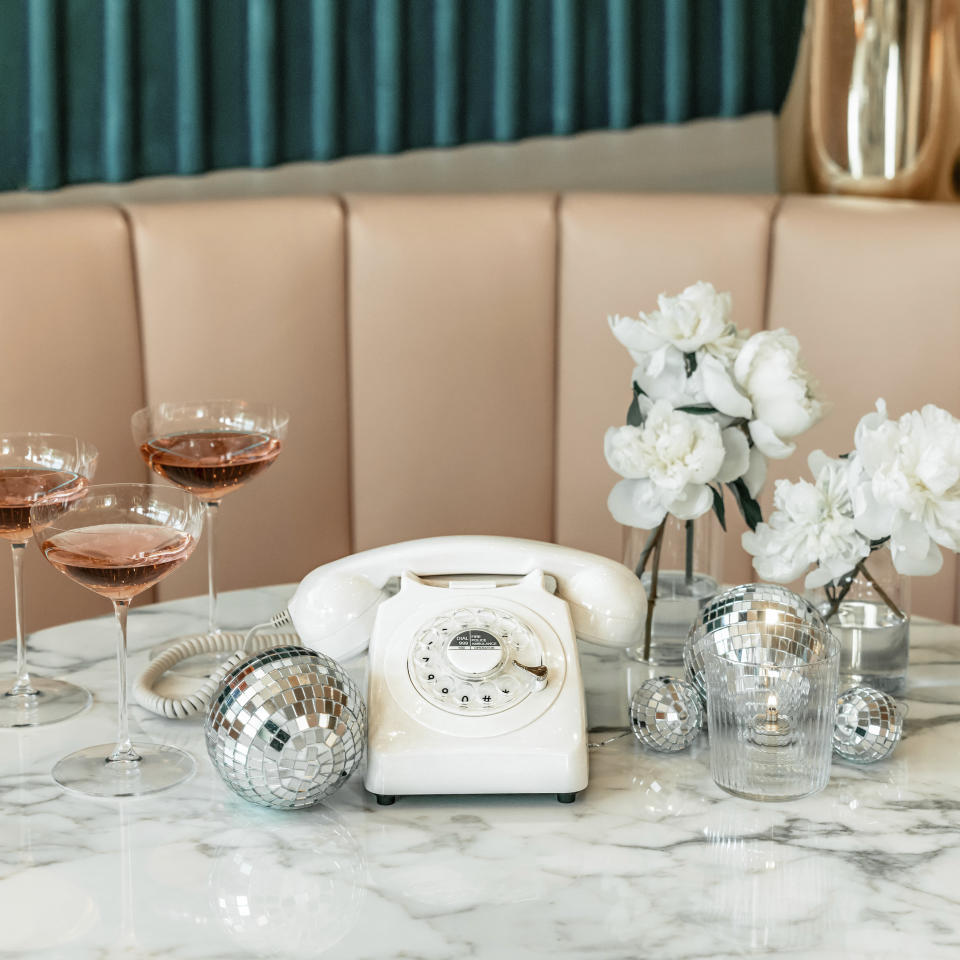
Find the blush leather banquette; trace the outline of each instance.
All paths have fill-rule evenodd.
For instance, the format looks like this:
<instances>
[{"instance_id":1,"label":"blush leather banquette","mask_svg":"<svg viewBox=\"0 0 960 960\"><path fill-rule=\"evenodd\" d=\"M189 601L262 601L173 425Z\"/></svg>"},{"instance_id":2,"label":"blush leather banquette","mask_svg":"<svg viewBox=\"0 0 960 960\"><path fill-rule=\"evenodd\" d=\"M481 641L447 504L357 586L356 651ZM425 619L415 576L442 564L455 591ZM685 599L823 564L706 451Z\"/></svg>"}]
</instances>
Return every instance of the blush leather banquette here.
<instances>
[{"instance_id":1,"label":"blush leather banquette","mask_svg":"<svg viewBox=\"0 0 960 960\"><path fill-rule=\"evenodd\" d=\"M146 474L130 436L129 415L147 401L235 396L274 400L293 414L286 447L274 467L226 500L219 528L219 582L223 589L297 580L316 564L390 541L448 533L506 534L555 541L619 558L623 536L604 505L615 478L604 461L601 442L606 426L624 421L632 362L608 331L606 315L653 308L657 294L703 279L733 293L735 320L743 328L789 327L833 407L789 462L773 464L763 504L769 508L774 477L805 475L807 453L818 446L835 455L849 448L856 420L884 395L894 415L932 401L960 414L960 206L761 195L519 194L311 196L52 209L0 214L0 318L4 359L0 390L0 429L73 432L99 445L98 481L143 480ZM31 548L26 580L28 630L106 611L102 601L57 576ZM914 611L955 621L958 566L950 555L940 576L914 582ZM155 599L204 592L206 566L199 555L155 590ZM736 583L752 578L736 520L725 544L725 578ZM0 559L0 636L13 635L9 563Z\"/></svg>"}]
</instances>

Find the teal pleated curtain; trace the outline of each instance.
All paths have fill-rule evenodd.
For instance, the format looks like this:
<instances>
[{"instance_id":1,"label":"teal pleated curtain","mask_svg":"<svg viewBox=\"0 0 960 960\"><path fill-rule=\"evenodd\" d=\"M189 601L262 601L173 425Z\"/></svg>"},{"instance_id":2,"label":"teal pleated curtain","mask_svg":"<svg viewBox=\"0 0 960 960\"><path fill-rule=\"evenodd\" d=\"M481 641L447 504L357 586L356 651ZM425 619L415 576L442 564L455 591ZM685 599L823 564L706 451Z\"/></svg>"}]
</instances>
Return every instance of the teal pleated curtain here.
<instances>
[{"instance_id":1,"label":"teal pleated curtain","mask_svg":"<svg viewBox=\"0 0 960 960\"><path fill-rule=\"evenodd\" d=\"M789 81L801 27L804 0L0 0L0 189L47 189L68 183L108 181L236 167L267 167L278 163L575 132L778 109Z\"/></svg>"}]
</instances>

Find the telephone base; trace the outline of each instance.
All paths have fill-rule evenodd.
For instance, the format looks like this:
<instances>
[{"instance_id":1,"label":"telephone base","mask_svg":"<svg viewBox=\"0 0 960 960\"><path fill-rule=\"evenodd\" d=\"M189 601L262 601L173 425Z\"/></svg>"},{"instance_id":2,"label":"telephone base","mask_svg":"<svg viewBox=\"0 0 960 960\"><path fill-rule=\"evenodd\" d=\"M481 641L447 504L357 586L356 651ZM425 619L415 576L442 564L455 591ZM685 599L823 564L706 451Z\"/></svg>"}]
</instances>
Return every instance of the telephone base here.
<instances>
[{"instance_id":1,"label":"telephone base","mask_svg":"<svg viewBox=\"0 0 960 960\"><path fill-rule=\"evenodd\" d=\"M577 794L574 792L570 793L557 793L556 796L557 801L561 803L568 804L575 802Z\"/></svg>"}]
</instances>

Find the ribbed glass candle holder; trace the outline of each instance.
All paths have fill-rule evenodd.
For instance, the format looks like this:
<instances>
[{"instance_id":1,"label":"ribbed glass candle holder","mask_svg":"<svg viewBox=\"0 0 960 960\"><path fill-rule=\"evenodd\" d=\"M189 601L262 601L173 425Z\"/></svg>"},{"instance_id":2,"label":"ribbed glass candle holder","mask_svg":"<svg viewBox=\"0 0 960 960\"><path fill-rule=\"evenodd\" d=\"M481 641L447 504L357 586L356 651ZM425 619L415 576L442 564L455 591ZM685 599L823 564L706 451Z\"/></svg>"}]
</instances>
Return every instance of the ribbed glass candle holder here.
<instances>
[{"instance_id":1,"label":"ribbed glass candle holder","mask_svg":"<svg viewBox=\"0 0 960 960\"><path fill-rule=\"evenodd\" d=\"M829 780L839 672L839 642L831 635L815 637L799 626L786 628L771 644L771 637L756 637L764 645L746 645L719 651L708 644L705 654L711 773L718 786L732 794L752 800L785 801L809 795L823 789Z\"/></svg>"}]
</instances>

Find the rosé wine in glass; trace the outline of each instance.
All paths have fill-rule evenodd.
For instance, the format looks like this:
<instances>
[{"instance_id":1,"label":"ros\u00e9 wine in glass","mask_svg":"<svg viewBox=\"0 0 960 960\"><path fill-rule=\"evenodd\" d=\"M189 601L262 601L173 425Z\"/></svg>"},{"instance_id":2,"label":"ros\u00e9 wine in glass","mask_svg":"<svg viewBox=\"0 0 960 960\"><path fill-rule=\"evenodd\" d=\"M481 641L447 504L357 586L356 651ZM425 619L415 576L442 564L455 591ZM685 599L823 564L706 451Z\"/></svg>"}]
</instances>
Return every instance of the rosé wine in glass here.
<instances>
[{"instance_id":1,"label":"ros\u00e9 wine in glass","mask_svg":"<svg viewBox=\"0 0 960 960\"><path fill-rule=\"evenodd\" d=\"M42 499L63 503L65 510L66 503L83 495L88 483L86 477L70 471L41 468L0 468L0 537L14 543L27 542L33 534L30 524L30 506Z\"/></svg>"},{"instance_id":2,"label":"ros\u00e9 wine in glass","mask_svg":"<svg viewBox=\"0 0 960 960\"><path fill-rule=\"evenodd\" d=\"M156 584L187 560L196 545L203 523L203 504L185 490L144 484L111 484L88 487L84 497L64 504L42 502L30 508L31 525L43 557L61 573L89 590L112 601L118 628L118 734L116 744L102 744L77 751L60 760L53 769L53 777L61 786L90 796L109 797L136 796L168 788L191 776L195 766L191 755L175 747L159 744L131 742L127 714L126 676L127 614L132 598Z\"/></svg>"},{"instance_id":3,"label":"ros\u00e9 wine in glass","mask_svg":"<svg viewBox=\"0 0 960 960\"><path fill-rule=\"evenodd\" d=\"M141 456L151 469L171 483L199 497L205 503L208 577L208 635L219 635L215 570L215 521L222 499L261 473L278 459L285 437L289 418L286 412L271 404L236 400L212 400L196 402L160 402L137 411L131 419L131 428ZM173 670L205 677L229 655L211 653L191 658Z\"/></svg>"},{"instance_id":4,"label":"ros\u00e9 wine in glass","mask_svg":"<svg viewBox=\"0 0 960 960\"><path fill-rule=\"evenodd\" d=\"M110 600L128 600L154 585L184 562L192 552L195 544L192 537L171 527L124 523L92 525L55 534L41 543L41 552L54 567L79 584Z\"/></svg>"},{"instance_id":5,"label":"ros\u00e9 wine in glass","mask_svg":"<svg viewBox=\"0 0 960 960\"><path fill-rule=\"evenodd\" d=\"M91 703L91 693L77 685L53 678L31 674L26 664L26 637L23 626L23 589L22 562L27 545L34 533L30 520L31 506L47 503L51 517L67 509L69 503L83 497L95 470L98 455L95 447L72 436L38 433L0 435L0 538L10 543L13 564L17 657L16 675L0 678L0 727L23 727L57 722L78 713Z\"/></svg>"},{"instance_id":6,"label":"ros\u00e9 wine in glass","mask_svg":"<svg viewBox=\"0 0 960 960\"><path fill-rule=\"evenodd\" d=\"M155 438L140 445L140 453L151 469L171 482L188 490L205 501L219 500L273 463L280 452L281 440L263 433L208 431L199 433L177 434Z\"/></svg>"}]
</instances>

